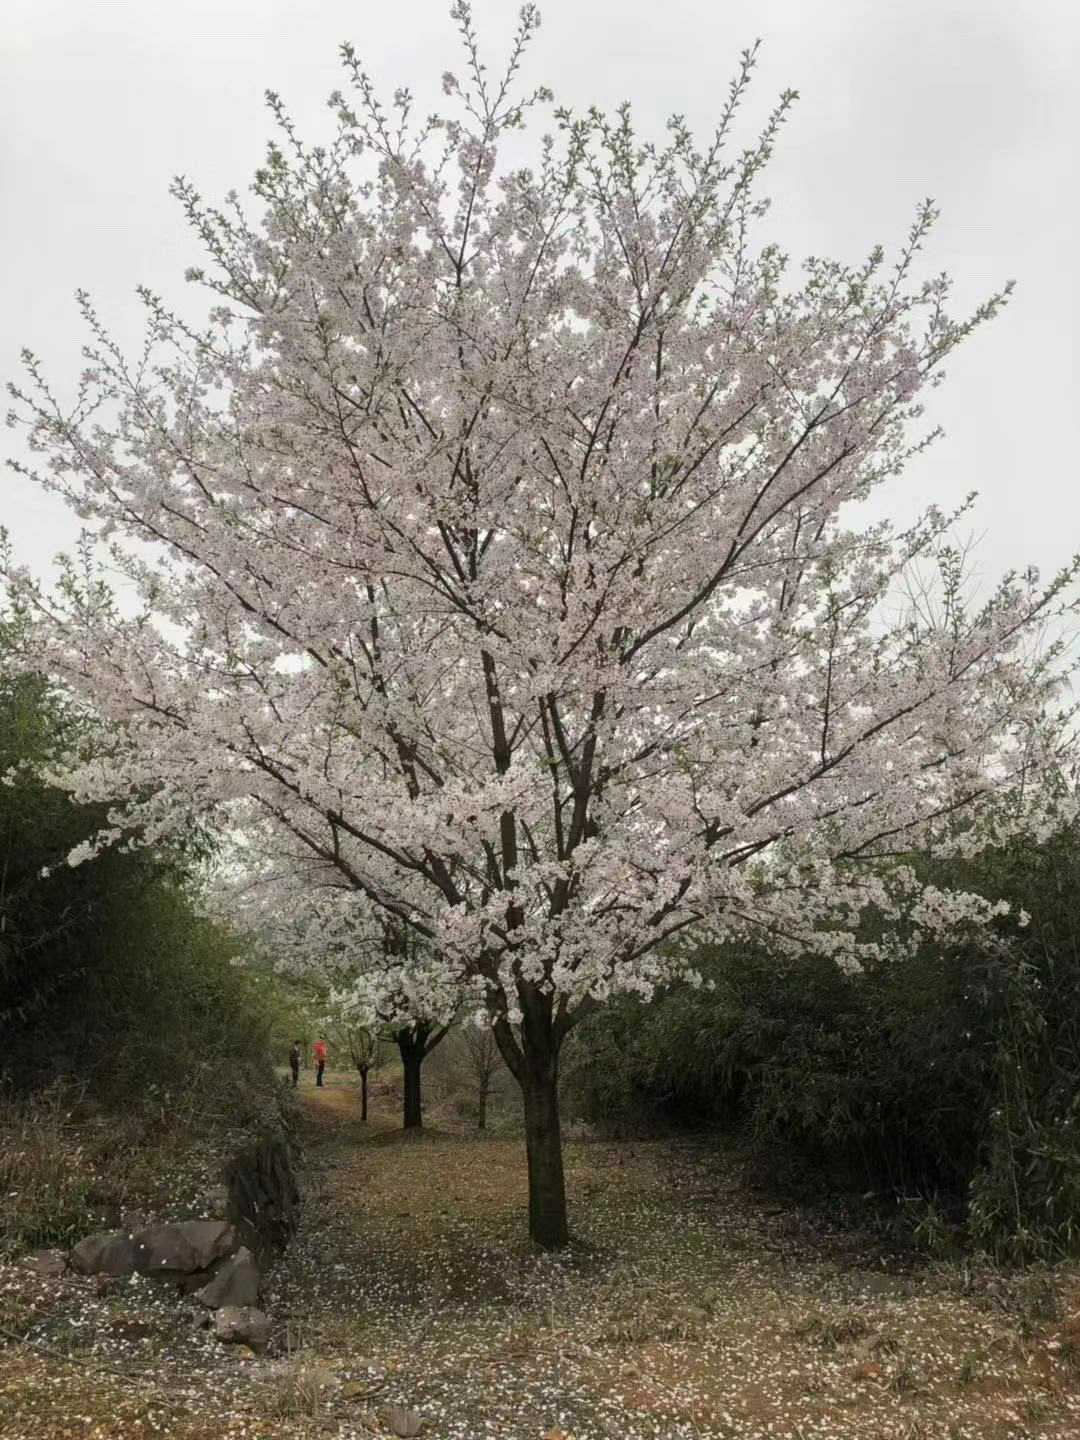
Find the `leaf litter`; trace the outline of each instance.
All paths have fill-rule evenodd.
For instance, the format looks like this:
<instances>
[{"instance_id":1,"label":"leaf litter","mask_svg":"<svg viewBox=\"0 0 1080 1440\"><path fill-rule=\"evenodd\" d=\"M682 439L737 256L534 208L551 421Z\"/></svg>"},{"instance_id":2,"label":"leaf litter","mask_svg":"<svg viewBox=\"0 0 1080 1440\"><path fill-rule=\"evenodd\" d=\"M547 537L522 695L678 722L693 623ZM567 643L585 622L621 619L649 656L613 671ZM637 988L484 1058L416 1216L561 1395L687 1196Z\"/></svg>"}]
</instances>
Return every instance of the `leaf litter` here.
<instances>
[{"instance_id":1,"label":"leaf litter","mask_svg":"<svg viewBox=\"0 0 1080 1440\"><path fill-rule=\"evenodd\" d=\"M177 1297L137 1277L118 1293L99 1295L88 1281L37 1276L14 1264L0 1269L0 1435L11 1440L105 1440L162 1434L181 1440L256 1440L414 1436L432 1440L857 1440L1039 1440L1080 1435L1080 1269L1066 1265L1026 1280L970 1267L931 1265L886 1250L871 1236L760 1201L731 1153L693 1141L569 1141L566 1159L575 1243L562 1255L537 1254L524 1242L524 1156L518 1138L460 1133L440 1113L438 1129L403 1135L386 1115L360 1125L353 1086L339 1082L306 1097L305 1210L299 1239L269 1277L266 1306L277 1327L269 1355L236 1354L197 1329Z\"/></svg>"}]
</instances>

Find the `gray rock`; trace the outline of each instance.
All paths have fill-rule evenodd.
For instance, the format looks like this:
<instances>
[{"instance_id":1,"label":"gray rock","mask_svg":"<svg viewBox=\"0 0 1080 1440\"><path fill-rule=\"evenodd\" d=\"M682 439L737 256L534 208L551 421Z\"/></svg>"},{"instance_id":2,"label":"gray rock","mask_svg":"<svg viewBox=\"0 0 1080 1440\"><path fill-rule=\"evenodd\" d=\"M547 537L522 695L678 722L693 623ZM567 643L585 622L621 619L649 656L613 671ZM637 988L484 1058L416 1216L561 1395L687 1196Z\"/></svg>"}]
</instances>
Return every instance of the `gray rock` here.
<instances>
[{"instance_id":1,"label":"gray rock","mask_svg":"<svg viewBox=\"0 0 1080 1440\"><path fill-rule=\"evenodd\" d=\"M238 1238L230 1224L220 1220L197 1220L148 1227L134 1236L137 1269L143 1274L187 1274L210 1269L215 1262L228 1256L238 1248Z\"/></svg>"},{"instance_id":2,"label":"gray rock","mask_svg":"<svg viewBox=\"0 0 1080 1440\"><path fill-rule=\"evenodd\" d=\"M85 1237L70 1251L69 1262L72 1269L84 1275L101 1274L116 1276L126 1276L134 1273L137 1267L137 1250L133 1238L124 1231L95 1232Z\"/></svg>"},{"instance_id":3,"label":"gray rock","mask_svg":"<svg viewBox=\"0 0 1080 1440\"><path fill-rule=\"evenodd\" d=\"M216 1311L213 1320L215 1338L226 1344L244 1344L256 1351L265 1349L270 1337L270 1320L263 1311L251 1306L226 1306Z\"/></svg>"},{"instance_id":4,"label":"gray rock","mask_svg":"<svg viewBox=\"0 0 1080 1440\"><path fill-rule=\"evenodd\" d=\"M39 1276L45 1278L55 1278L63 1275L68 1267L68 1260L65 1252L55 1249L40 1249L22 1257L19 1263L23 1268L31 1270Z\"/></svg>"},{"instance_id":5,"label":"gray rock","mask_svg":"<svg viewBox=\"0 0 1080 1440\"><path fill-rule=\"evenodd\" d=\"M223 1307L249 1307L257 1304L261 1279L259 1269L250 1251L242 1246L231 1258L227 1259L211 1281L195 1292L195 1299L209 1309L217 1310Z\"/></svg>"}]
</instances>

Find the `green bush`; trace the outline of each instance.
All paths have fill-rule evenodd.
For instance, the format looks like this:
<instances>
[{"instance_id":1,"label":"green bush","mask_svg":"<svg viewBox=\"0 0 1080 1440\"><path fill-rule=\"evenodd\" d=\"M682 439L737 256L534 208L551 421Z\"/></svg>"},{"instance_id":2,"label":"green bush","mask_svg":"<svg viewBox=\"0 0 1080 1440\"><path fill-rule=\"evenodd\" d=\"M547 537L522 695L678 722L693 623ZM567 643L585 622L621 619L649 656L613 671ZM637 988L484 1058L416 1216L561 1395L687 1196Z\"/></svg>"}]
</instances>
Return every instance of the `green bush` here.
<instances>
[{"instance_id":1,"label":"green bush","mask_svg":"<svg viewBox=\"0 0 1080 1440\"><path fill-rule=\"evenodd\" d=\"M968 1244L1002 1258L1025 1260L1077 1252L1080 1241L1080 838L1073 826L1039 849L1015 848L937 870L935 878L1007 898L1034 918L1026 929L1010 918L981 944L924 948L909 961L872 964L863 976L847 977L825 959L782 960L747 945L700 953L695 960L714 988L677 987L650 1007L628 999L592 1016L575 1038L564 1084L577 1113L610 1131L624 1132L660 1124L689 1124L734 1133L775 1170L812 1178L820 1190L872 1192L927 1241Z\"/></svg>"},{"instance_id":2,"label":"green bush","mask_svg":"<svg viewBox=\"0 0 1080 1440\"><path fill-rule=\"evenodd\" d=\"M67 854L113 821L104 806L75 803L68 794L39 778L39 767L59 761L67 748L101 743L92 725L42 679L0 673L0 773L8 778L0 790L0 1072L13 1092L27 1094L64 1077L116 1102L157 1090L211 1095L236 1086L240 1072L267 1067L269 1033L278 1007L272 981L236 969L242 951L233 936L199 916L188 891L189 879L209 844L194 828L182 844L150 848L113 846L80 865L68 865Z\"/></svg>"}]
</instances>

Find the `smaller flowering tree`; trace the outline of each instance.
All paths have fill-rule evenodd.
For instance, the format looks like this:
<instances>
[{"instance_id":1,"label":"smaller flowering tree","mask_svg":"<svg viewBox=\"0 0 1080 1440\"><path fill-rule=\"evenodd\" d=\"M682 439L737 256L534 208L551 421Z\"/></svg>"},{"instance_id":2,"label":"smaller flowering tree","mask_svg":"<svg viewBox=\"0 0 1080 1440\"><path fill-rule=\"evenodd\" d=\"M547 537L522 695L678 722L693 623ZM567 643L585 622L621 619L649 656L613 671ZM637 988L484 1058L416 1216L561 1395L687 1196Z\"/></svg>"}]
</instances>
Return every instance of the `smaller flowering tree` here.
<instances>
[{"instance_id":1,"label":"smaller flowering tree","mask_svg":"<svg viewBox=\"0 0 1080 1440\"><path fill-rule=\"evenodd\" d=\"M423 1125L421 1073L424 1060L448 1034L456 1015L458 995L438 963L427 959L404 927L395 924L386 926L379 961L348 973L346 991L334 993L337 1002L371 1016L392 1035L400 1053L403 1075L403 1127L409 1130Z\"/></svg>"},{"instance_id":2,"label":"smaller flowering tree","mask_svg":"<svg viewBox=\"0 0 1080 1440\"><path fill-rule=\"evenodd\" d=\"M376 1023L367 1023L350 1012L343 1015L332 1006L324 1024L334 1044L348 1056L359 1077L361 1105L361 1121L365 1123L368 1119L369 1099L369 1075L380 1064L380 1033Z\"/></svg>"},{"instance_id":3,"label":"smaller flowering tree","mask_svg":"<svg viewBox=\"0 0 1080 1440\"><path fill-rule=\"evenodd\" d=\"M214 294L207 326L194 330L147 292L147 352L129 363L84 295L88 361L73 408L60 406L32 353L12 412L46 462L34 475L105 536L140 605L125 616L98 575L71 567L53 595L9 562L3 570L29 628L24 663L63 678L110 726L111 750L65 773L77 795L128 803L105 838L132 824L150 842L194 814L246 832L253 851L279 833L336 879L365 926L374 916L394 1009L439 1028L459 1003L485 1016L524 1098L531 1237L548 1248L568 1239L558 1102L559 1051L574 1024L613 994L653 992L686 968L677 940L757 935L778 949L824 951L857 970L865 909L935 927L984 913L973 899L929 890L906 859L964 812L972 822L940 843L976 848L1050 815L1039 778L1054 760L1044 718L1058 682L1051 657L1030 665L1022 641L1067 596L1076 564L1043 587L1034 572L1009 573L978 610L900 611L894 601L913 565L942 547L949 519L933 508L905 530L866 521L862 504L924 450L920 400L958 344L1006 302L1008 286L962 321L948 315L949 279L916 273L937 212L924 202L890 266L878 247L857 267L812 257L793 281L780 248L752 240L766 209L755 188L796 95L785 91L749 149L730 150L756 53L745 53L712 135L698 143L678 115L659 145L636 134L629 104L612 115L556 109L530 165L506 165L506 144L550 93L516 94L518 68L540 16L527 4L501 80L482 65L467 3L454 3L468 74L443 80L452 114L416 123L407 88L386 109L350 46L342 52L351 95L333 95L334 143L305 147L276 95L269 100L284 132L253 185L264 214L251 221L234 195L218 210L181 179L174 189L208 255L190 277ZM989 805L1024 775L1023 805Z\"/></svg>"},{"instance_id":4,"label":"smaller flowering tree","mask_svg":"<svg viewBox=\"0 0 1080 1440\"><path fill-rule=\"evenodd\" d=\"M403 1128L420 1128L423 1124L421 1070L424 1060L446 1036L459 1011L463 995L460 979L403 925L359 899L351 888L342 886L338 872L302 850L279 845L253 856L245 845L233 845L217 864L215 881L206 891L210 911L257 937L264 955L276 969L318 986L327 997L333 1020L361 1077L362 1119L367 1120L367 1077L377 1057L379 1038L386 1035L398 1046L403 1072Z\"/></svg>"}]
</instances>

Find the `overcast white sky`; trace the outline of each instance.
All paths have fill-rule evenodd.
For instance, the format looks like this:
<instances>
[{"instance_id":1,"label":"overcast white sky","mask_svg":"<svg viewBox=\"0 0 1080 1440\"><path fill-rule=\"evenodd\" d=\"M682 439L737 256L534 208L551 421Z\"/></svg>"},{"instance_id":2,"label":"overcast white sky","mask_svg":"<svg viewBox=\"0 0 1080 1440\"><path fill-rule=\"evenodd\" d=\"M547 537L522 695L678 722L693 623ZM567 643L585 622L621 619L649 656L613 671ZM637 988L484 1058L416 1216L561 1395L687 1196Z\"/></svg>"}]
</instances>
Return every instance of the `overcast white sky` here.
<instances>
[{"instance_id":1,"label":"overcast white sky","mask_svg":"<svg viewBox=\"0 0 1080 1440\"><path fill-rule=\"evenodd\" d=\"M740 50L760 35L766 44L743 124L763 118L784 85L802 94L762 188L775 202L760 239L775 238L797 259L810 252L856 261L875 243L899 243L921 196L932 195L944 209L927 267L952 271L966 309L1010 277L1019 281L1014 303L960 351L931 411L948 435L908 478L888 509L902 519L930 498L948 506L974 487L982 496L972 529L982 537L977 561L989 573L1031 561L1049 573L1080 546L1076 377L1078 210L1075 136L1080 134L1077 0L574 0L545 0L544 23L524 75L575 108L633 99L641 128L660 136L666 115L680 110L699 131L712 126ZM330 134L325 96L343 82L336 47L350 39L387 92L409 83L421 115L444 105L438 76L460 64L446 0L4 0L0 31L0 380L17 376L19 347L32 347L62 394L77 375L82 338L72 292L85 286L123 345L137 344L142 314L132 292L138 282L190 305L182 271L201 257L167 189L171 175L187 173L209 199L247 186L271 131L262 91L278 89L307 137ZM64 510L9 472L2 472L0 510L20 556L39 571L77 529ZM515 23L517 2L475 0L477 21L494 70ZM0 455L16 454L17 436L3 431Z\"/></svg>"}]
</instances>

